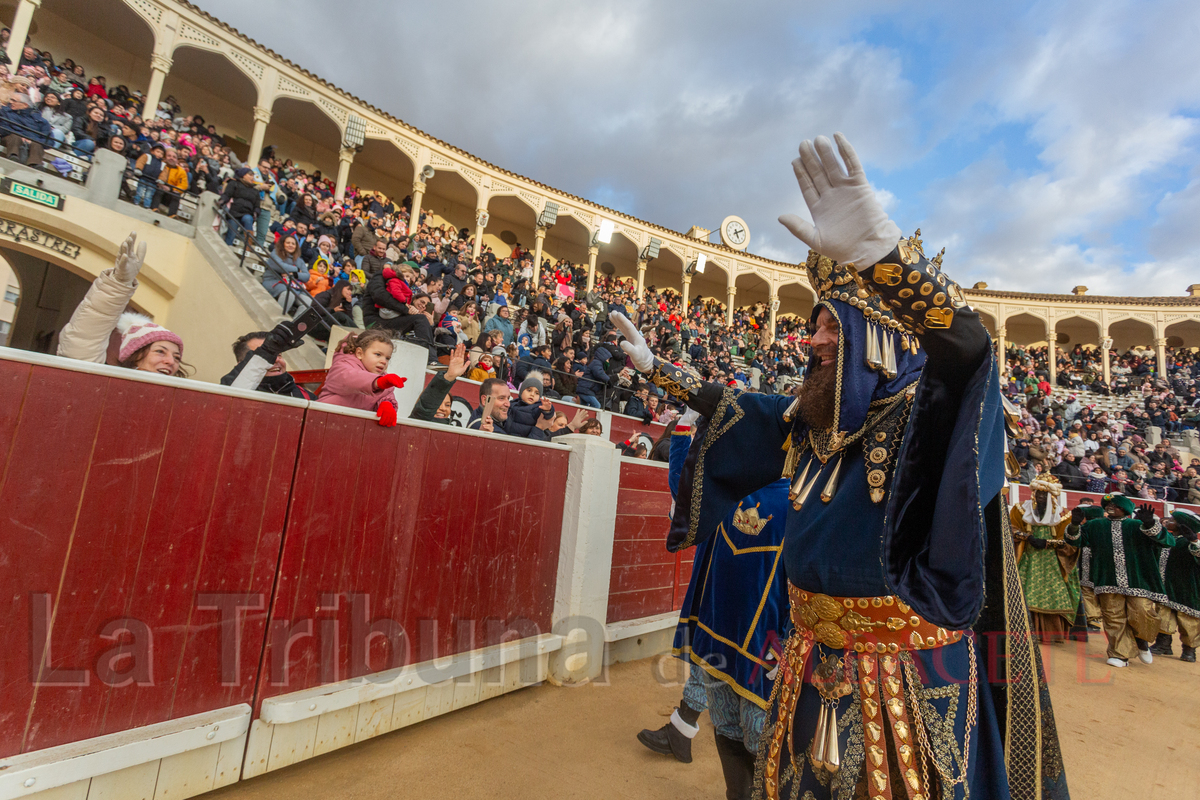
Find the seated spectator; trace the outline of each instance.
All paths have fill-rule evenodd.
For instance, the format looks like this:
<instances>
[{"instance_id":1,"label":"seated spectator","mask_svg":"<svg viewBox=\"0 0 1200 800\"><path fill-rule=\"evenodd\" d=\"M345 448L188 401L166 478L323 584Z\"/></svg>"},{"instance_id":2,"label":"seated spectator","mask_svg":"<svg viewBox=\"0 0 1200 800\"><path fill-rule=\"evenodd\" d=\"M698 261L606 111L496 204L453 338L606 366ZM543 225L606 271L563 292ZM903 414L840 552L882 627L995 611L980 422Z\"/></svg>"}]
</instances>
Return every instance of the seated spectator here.
<instances>
[{"instance_id":1,"label":"seated spectator","mask_svg":"<svg viewBox=\"0 0 1200 800\"><path fill-rule=\"evenodd\" d=\"M452 398L450 392L454 383L466 370L468 364L464 344L459 344L451 354L445 373L434 373L429 383L419 397L410 418L417 420L449 425L451 421Z\"/></svg>"},{"instance_id":2,"label":"seated spectator","mask_svg":"<svg viewBox=\"0 0 1200 800\"><path fill-rule=\"evenodd\" d=\"M311 295L315 296L331 288L336 278L336 274L339 270L334 260L334 243L329 237L321 236L315 254L309 264L310 277L305 287Z\"/></svg>"},{"instance_id":3,"label":"seated spectator","mask_svg":"<svg viewBox=\"0 0 1200 800\"><path fill-rule=\"evenodd\" d=\"M336 320L338 324L348 328L356 328L360 327L354 317L354 299L349 280L343 279L333 285L330 289L315 296L313 301L323 308ZM329 329L327 323L322 323L313 329L310 335L322 341L327 341L329 334Z\"/></svg>"},{"instance_id":4,"label":"seated spectator","mask_svg":"<svg viewBox=\"0 0 1200 800\"><path fill-rule=\"evenodd\" d=\"M132 233L121 245L113 268L104 270L95 280L60 334L57 355L98 364L105 364L112 331L116 328L121 335L117 366L177 377L188 377L188 367L182 362L183 343L180 337L142 315L124 312L138 285L136 278L145 260L146 244L138 246L136 234Z\"/></svg>"},{"instance_id":5,"label":"seated spectator","mask_svg":"<svg viewBox=\"0 0 1200 800\"><path fill-rule=\"evenodd\" d=\"M30 166L40 167L44 159L44 148L54 143L50 125L42 115L32 108L29 96L23 93L15 93L12 97L8 105L0 109L0 137L3 141L9 160L20 160L22 147L28 147L24 163Z\"/></svg>"},{"instance_id":6,"label":"seated spectator","mask_svg":"<svg viewBox=\"0 0 1200 800\"><path fill-rule=\"evenodd\" d=\"M72 130L74 123L74 118L62 108L60 95L56 92L50 91L44 94L40 111L42 116L50 126L54 146L61 147Z\"/></svg>"},{"instance_id":7,"label":"seated spectator","mask_svg":"<svg viewBox=\"0 0 1200 800\"><path fill-rule=\"evenodd\" d=\"M294 236L284 236L277 241L269 259L262 280L262 284L272 296L279 301L285 314L290 313L298 305L308 306L313 301L305 287L310 275L299 254L298 244Z\"/></svg>"},{"instance_id":8,"label":"seated spectator","mask_svg":"<svg viewBox=\"0 0 1200 800\"><path fill-rule=\"evenodd\" d=\"M161 212L163 204L167 206L167 214L172 218L178 218L178 212L183 193L188 189L189 181L187 170L180 164L178 153L174 148L170 148L165 151L163 167L158 177L156 190L149 207L155 211Z\"/></svg>"},{"instance_id":9,"label":"seated spectator","mask_svg":"<svg viewBox=\"0 0 1200 800\"><path fill-rule=\"evenodd\" d=\"M479 356L474 368L473 366L468 375L468 379L482 382L494 377L493 355L490 353L484 353Z\"/></svg>"},{"instance_id":10,"label":"seated spectator","mask_svg":"<svg viewBox=\"0 0 1200 800\"><path fill-rule=\"evenodd\" d=\"M554 415L554 409L549 399L541 396L543 385L543 375L537 371L529 373L520 386L517 402L510 406L505 427L510 435L542 441L549 441L548 430Z\"/></svg>"},{"instance_id":11,"label":"seated spectator","mask_svg":"<svg viewBox=\"0 0 1200 800\"><path fill-rule=\"evenodd\" d=\"M339 345L317 401L353 408L375 411L380 425L390 427L396 424L398 410L393 390L404 387L405 378L385 372L394 348L389 333L382 330L368 330L349 334Z\"/></svg>"},{"instance_id":12,"label":"seated spectator","mask_svg":"<svg viewBox=\"0 0 1200 800\"><path fill-rule=\"evenodd\" d=\"M367 279L363 309L364 323L370 327L381 327L401 336L411 331L420 344L427 348L430 362L437 360L430 317L425 313L430 299L425 293L415 293L409 304L398 300L388 291L383 270ZM383 311L393 312L394 316L383 316Z\"/></svg>"},{"instance_id":13,"label":"seated spectator","mask_svg":"<svg viewBox=\"0 0 1200 800\"><path fill-rule=\"evenodd\" d=\"M74 144L75 149L84 154L90 154L107 143L110 133L104 109L99 106L93 106L87 111L86 115L75 119L72 131L75 139Z\"/></svg>"},{"instance_id":14,"label":"seated spectator","mask_svg":"<svg viewBox=\"0 0 1200 800\"><path fill-rule=\"evenodd\" d=\"M233 353L237 363L234 369L221 378L221 384L238 388L310 400L315 399L315 395L298 385L287 371L283 353L299 345L303 339L303 334L292 320L284 320L270 332L262 331L251 332L240 337L233 344Z\"/></svg>"},{"instance_id":15,"label":"seated spectator","mask_svg":"<svg viewBox=\"0 0 1200 800\"><path fill-rule=\"evenodd\" d=\"M653 416L648 407L649 395L649 390L647 384L640 384L637 388L632 396L626 401L623 413L627 415L641 419L643 423L648 424L653 421Z\"/></svg>"},{"instance_id":16,"label":"seated spectator","mask_svg":"<svg viewBox=\"0 0 1200 800\"><path fill-rule=\"evenodd\" d=\"M508 434L504 424L508 417L511 400L511 393L505 381L498 378L489 378L480 385L480 407L474 411L468 425L468 429Z\"/></svg>"},{"instance_id":17,"label":"seated spectator","mask_svg":"<svg viewBox=\"0 0 1200 800\"><path fill-rule=\"evenodd\" d=\"M391 262L386 258L386 244L383 239L377 238L372 248L363 258L359 260L359 267L369 277L380 272L386 267L391 266Z\"/></svg>"},{"instance_id":18,"label":"seated spectator","mask_svg":"<svg viewBox=\"0 0 1200 800\"><path fill-rule=\"evenodd\" d=\"M484 323L483 328L483 332L498 331L502 334L502 345L506 346L514 341L513 336L514 332L511 317L511 311L507 304L500 305L495 314Z\"/></svg>"}]
</instances>

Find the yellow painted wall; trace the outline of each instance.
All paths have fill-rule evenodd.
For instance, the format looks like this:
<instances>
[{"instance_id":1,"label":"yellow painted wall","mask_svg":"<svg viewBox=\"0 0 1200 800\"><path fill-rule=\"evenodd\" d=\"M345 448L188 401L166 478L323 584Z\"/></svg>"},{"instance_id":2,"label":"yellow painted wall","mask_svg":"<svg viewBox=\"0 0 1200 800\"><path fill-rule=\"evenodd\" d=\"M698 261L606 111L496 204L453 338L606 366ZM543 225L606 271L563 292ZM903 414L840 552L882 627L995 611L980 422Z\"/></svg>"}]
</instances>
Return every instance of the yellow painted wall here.
<instances>
[{"instance_id":1,"label":"yellow painted wall","mask_svg":"<svg viewBox=\"0 0 1200 800\"><path fill-rule=\"evenodd\" d=\"M200 253L191 239L73 197L61 213L8 198L0 198L0 219L26 223L81 246L78 257L72 260L43 246L0 239L0 248L29 253L90 279L112 265L123 239L134 231L147 245L147 256L133 300L135 306L182 337L185 343L185 361L197 368L196 378L214 382L232 367L230 344L235 337L258 327Z\"/></svg>"}]
</instances>

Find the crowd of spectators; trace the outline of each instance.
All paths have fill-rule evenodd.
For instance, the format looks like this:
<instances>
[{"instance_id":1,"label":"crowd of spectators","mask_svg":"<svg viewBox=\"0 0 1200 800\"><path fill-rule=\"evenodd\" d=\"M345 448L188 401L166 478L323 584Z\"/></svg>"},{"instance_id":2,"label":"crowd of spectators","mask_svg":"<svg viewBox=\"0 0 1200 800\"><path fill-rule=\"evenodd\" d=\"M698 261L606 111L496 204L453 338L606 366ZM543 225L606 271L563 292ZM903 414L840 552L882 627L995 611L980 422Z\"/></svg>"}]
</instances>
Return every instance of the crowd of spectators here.
<instances>
[{"instance_id":1,"label":"crowd of spectators","mask_svg":"<svg viewBox=\"0 0 1200 800\"><path fill-rule=\"evenodd\" d=\"M1099 349L1080 346L1057 353L1057 386L1050 385L1046 348L1009 347L1006 356L1006 396L1020 407L1021 433L1010 445L1021 469L1021 481L1026 484L1043 471L1055 474L1066 489L1099 492L1122 492L1133 497L1200 504L1200 459L1182 455L1170 436L1200 426L1200 361L1191 349L1168 348L1166 375L1158 375L1155 353L1136 349L1110 355L1111 388L1105 384ZM1128 398L1126 406L1114 412L1080 400L1084 389L1094 401L1099 396ZM1151 427L1157 428L1161 440L1151 445Z\"/></svg>"},{"instance_id":2,"label":"crowd of spectators","mask_svg":"<svg viewBox=\"0 0 1200 800\"><path fill-rule=\"evenodd\" d=\"M600 274L589 293L584 265L545 259L535 282L532 254L518 243L499 253L485 244L476 258L471 231L437 223L427 211L411 226L412 201L350 186L339 202L329 177L304 170L269 147L247 164L201 116L184 114L173 97L166 96L152 114L143 115L141 93L87 74L82 66L27 46L16 68L0 67L0 135L9 156L40 166L45 146L68 149L85 158L104 148L127 157L127 201L176 216L183 196L216 192L227 244L243 243L263 255L263 285L288 314L316 304L323 320L311 334L324 343L334 324L361 334L374 329L422 345L439 370L435 408L421 414L433 421L449 421L449 383L460 376L480 382L480 401L470 425L537 440L590 425L554 412L549 401L564 400L664 424L676 419L681 409L635 371L622 352L607 315L613 310L631 317L660 358L690 363L704 378L763 392L786 392L806 365L806 323L801 317L780 316L773 336L764 336L770 315L765 303L735 310L727 325L725 305L715 298L695 297L684 314L678 291L649 287L639 299L634 281ZM1056 349L1057 387L1048 384L1047 349L1011 346L1006 354L1008 396L1020 405L1024 437L1012 443L1025 480L1049 470L1070 490L1121 491L1138 497L1200 502L1200 462L1183 463L1176 447L1146 443L1150 425L1170 434L1198 426L1200 407L1195 381L1200 365L1191 350L1170 351L1168 375L1156 375L1153 352L1112 353L1111 386L1105 382L1097 348ZM1082 405L1072 393L1084 389L1106 396L1129 396L1130 404L1114 415ZM339 365L355 354L352 337L339 354ZM259 387L280 386L280 366ZM646 449L630 442L630 454L647 455Z\"/></svg>"}]
</instances>

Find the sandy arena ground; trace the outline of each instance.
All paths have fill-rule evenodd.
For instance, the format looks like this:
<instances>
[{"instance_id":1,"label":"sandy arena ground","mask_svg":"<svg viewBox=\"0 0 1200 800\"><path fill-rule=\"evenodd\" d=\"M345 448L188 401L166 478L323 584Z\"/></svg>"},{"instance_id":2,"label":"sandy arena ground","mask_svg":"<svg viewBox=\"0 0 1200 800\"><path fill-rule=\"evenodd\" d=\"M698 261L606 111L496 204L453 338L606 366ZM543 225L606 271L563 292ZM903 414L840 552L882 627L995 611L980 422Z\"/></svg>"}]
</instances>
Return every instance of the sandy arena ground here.
<instances>
[{"instance_id":1,"label":"sandy arena ground","mask_svg":"<svg viewBox=\"0 0 1200 800\"><path fill-rule=\"evenodd\" d=\"M694 741L692 765L685 765L647 751L634 738L639 729L664 724L679 696L679 687L656 680L655 659L613 666L607 684L568 689L545 685L522 690L206 795L217 800L264 800L268 798L340 798L368 800L403 797L432 798L646 798L724 798L724 786L707 715L701 717L701 732ZM1148 667L1135 662L1122 671L1105 666L1103 636L1094 634L1090 643L1051 646L1043 649L1050 671L1052 695L1072 796L1081 800L1200 800L1200 666L1160 656Z\"/></svg>"}]
</instances>

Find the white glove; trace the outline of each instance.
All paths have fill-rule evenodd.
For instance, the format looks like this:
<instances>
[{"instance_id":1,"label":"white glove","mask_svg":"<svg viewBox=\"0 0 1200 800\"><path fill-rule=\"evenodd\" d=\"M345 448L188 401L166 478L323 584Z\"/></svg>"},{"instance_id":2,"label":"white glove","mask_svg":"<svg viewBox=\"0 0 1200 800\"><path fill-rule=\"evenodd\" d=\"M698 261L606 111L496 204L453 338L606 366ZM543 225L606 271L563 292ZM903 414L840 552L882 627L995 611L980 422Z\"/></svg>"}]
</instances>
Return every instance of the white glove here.
<instances>
[{"instance_id":1,"label":"white glove","mask_svg":"<svg viewBox=\"0 0 1200 800\"><path fill-rule=\"evenodd\" d=\"M609 315L609 322L619 330L626 340L619 345L630 358L637 369L644 373L649 373L653 368L653 362L654 358L644 338L629 318L613 310Z\"/></svg>"},{"instance_id":2,"label":"white glove","mask_svg":"<svg viewBox=\"0 0 1200 800\"><path fill-rule=\"evenodd\" d=\"M146 243L137 244L137 234L135 232L130 234L120 247L115 263L114 275L122 284L133 284L141 269L146 255L147 247Z\"/></svg>"},{"instance_id":3,"label":"white glove","mask_svg":"<svg viewBox=\"0 0 1200 800\"><path fill-rule=\"evenodd\" d=\"M695 410L688 407L677 423L677 429L691 429L695 427L695 423L700 419L700 414Z\"/></svg>"},{"instance_id":4,"label":"white glove","mask_svg":"<svg viewBox=\"0 0 1200 800\"><path fill-rule=\"evenodd\" d=\"M795 236L815 251L840 263L852 263L860 270L872 266L895 247L901 236L900 228L888 218L867 180L855 151L842 134L834 133L846 169L839 163L829 140L821 135L813 142L806 140L800 144L800 158L792 161L793 169L813 220L812 224L797 215L783 214L778 220Z\"/></svg>"}]
</instances>

